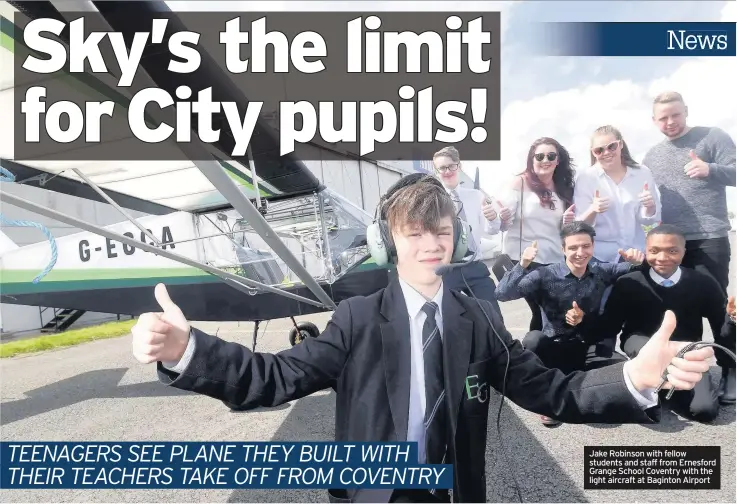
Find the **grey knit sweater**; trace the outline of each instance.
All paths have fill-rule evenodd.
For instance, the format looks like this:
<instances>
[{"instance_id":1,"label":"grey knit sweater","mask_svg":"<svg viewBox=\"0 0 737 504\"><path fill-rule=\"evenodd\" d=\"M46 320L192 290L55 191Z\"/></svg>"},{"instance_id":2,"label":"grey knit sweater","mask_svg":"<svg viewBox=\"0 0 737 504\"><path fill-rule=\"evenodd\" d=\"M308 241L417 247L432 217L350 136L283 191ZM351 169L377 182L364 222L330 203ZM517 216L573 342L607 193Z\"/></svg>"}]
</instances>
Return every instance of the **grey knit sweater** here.
<instances>
[{"instance_id":1,"label":"grey knit sweater","mask_svg":"<svg viewBox=\"0 0 737 504\"><path fill-rule=\"evenodd\" d=\"M661 194L662 210L662 223L672 224L680 228L688 240L708 239L727 236L730 227L727 205L726 186L735 186L737 177L735 168L736 150L734 141L721 129L714 127L694 127L686 135L674 140L665 139L650 149L643 160L643 164L651 170ZM684 166L691 161L689 153L693 149L698 157L709 164L709 176L703 179L697 178L692 179L685 174Z\"/></svg>"}]
</instances>

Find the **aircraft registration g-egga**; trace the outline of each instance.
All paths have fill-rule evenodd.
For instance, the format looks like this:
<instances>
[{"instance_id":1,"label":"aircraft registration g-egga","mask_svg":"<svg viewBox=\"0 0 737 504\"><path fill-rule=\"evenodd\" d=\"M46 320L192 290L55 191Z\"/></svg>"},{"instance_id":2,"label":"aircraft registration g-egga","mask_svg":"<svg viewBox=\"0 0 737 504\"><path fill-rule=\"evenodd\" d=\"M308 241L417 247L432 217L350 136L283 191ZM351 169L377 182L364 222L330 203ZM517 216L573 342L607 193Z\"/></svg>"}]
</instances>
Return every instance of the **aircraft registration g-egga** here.
<instances>
[{"instance_id":1,"label":"aircraft registration g-egga","mask_svg":"<svg viewBox=\"0 0 737 504\"><path fill-rule=\"evenodd\" d=\"M3 303L133 315L159 310L152 288L161 281L189 320L208 321L256 321L252 342L255 349L259 321L290 317L293 323L289 338L293 345L305 338L319 335L318 327L308 322L295 323L295 316L334 310L340 301L356 295L370 295L388 284L391 267L378 266L367 251L366 230L374 217L321 183L300 158L279 155L276 135L269 125L258 121L246 158L226 161L217 151L230 152L227 134L220 143L202 147L210 150L211 161L89 161L21 161L13 158L13 134L0 135L0 160L6 176L19 183L107 203L119 210L126 220L104 228L0 190L2 202L83 230L54 240L18 248L0 256L1 299ZM112 28L129 34L147 30L153 16L168 9L163 2L65 2L61 13L51 2L7 2L30 17L64 17L64 12L96 9ZM142 71L159 76L151 81L172 94L180 84L196 89L212 86L214 93L242 104L247 100L226 83L221 70L206 62L206 53L199 71L179 77L177 81L163 79L154 71L171 57L166 51L142 59ZM75 83L72 92L102 95L118 93L100 74L70 74ZM13 51L22 44L22 31L12 24L12 13L2 12L2 58L12 66ZM0 94L3 110L12 110L12 75L6 76ZM148 214L135 220L126 209ZM322 159L319 145L313 159ZM34 282L46 265L43 278Z\"/></svg>"}]
</instances>

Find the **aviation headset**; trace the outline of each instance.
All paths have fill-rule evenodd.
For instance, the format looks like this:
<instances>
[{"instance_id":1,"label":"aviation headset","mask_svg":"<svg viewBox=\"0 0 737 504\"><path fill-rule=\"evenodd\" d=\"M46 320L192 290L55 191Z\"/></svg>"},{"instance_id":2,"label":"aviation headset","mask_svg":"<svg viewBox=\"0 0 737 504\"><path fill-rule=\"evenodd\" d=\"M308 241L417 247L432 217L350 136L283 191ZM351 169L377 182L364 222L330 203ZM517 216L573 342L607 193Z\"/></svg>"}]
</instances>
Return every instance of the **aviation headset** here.
<instances>
[{"instance_id":1,"label":"aviation headset","mask_svg":"<svg viewBox=\"0 0 737 504\"><path fill-rule=\"evenodd\" d=\"M394 184L380 200L375 213L374 222L368 226L366 236L369 253L379 267L387 264L396 262L396 250L387 220L386 209L388 201L401 189L413 184L421 182L434 184L445 190L441 182L434 177L420 173L416 173L404 177ZM468 237L471 232L471 228L466 222L455 216L453 220L453 254L450 262L456 263L461 262L468 252Z\"/></svg>"}]
</instances>

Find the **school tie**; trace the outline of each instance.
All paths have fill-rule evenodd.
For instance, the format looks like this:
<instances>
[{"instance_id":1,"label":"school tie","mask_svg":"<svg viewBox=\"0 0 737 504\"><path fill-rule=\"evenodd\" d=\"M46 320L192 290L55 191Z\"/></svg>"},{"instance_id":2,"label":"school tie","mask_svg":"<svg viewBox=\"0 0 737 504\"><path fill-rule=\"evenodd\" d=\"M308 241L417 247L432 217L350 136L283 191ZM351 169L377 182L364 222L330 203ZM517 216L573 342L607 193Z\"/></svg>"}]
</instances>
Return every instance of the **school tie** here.
<instances>
[{"instance_id":1,"label":"school tie","mask_svg":"<svg viewBox=\"0 0 737 504\"><path fill-rule=\"evenodd\" d=\"M673 281L669 279L665 279L662 283L661 285L664 287L670 287L674 285L674 283Z\"/></svg>"},{"instance_id":2,"label":"school tie","mask_svg":"<svg viewBox=\"0 0 737 504\"><path fill-rule=\"evenodd\" d=\"M438 306L432 302L426 302L422 309L427 316L423 329L422 337L423 343L423 355L425 375L425 388L426 402L424 419L426 463L431 464L442 464L446 450L446 415L443 365L443 354L442 341L436 321L435 316Z\"/></svg>"},{"instance_id":3,"label":"school tie","mask_svg":"<svg viewBox=\"0 0 737 504\"><path fill-rule=\"evenodd\" d=\"M456 189L450 190L450 192L458 217L465 222L468 222L465 212L464 207L461 201L458 193ZM468 255L474 255L477 248L473 234L472 232L468 238L469 242Z\"/></svg>"}]
</instances>

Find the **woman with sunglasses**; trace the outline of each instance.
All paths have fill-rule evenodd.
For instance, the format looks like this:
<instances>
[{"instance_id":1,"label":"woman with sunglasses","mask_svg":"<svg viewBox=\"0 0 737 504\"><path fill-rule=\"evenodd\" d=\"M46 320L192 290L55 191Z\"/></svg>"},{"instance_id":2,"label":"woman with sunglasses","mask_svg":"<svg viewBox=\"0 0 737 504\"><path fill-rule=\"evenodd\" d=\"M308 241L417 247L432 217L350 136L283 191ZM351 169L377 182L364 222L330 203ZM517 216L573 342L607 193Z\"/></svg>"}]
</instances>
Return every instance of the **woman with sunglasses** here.
<instances>
[{"instance_id":1,"label":"woman with sunglasses","mask_svg":"<svg viewBox=\"0 0 737 504\"><path fill-rule=\"evenodd\" d=\"M502 224L502 231L506 231L503 246L504 253L511 259L513 264L517 264L523 251L535 242L537 243L537 253L535 259L527 269L530 271L544 265L564 261L560 237L560 229L566 214L573 218L572 202L573 194L574 165L567 150L558 142L551 138L541 138L532 143L528 153L526 170L514 179L509 189L500 199L505 208L510 210L512 216ZM537 300L525 298L532 312L530 330L542 330L542 314Z\"/></svg>"},{"instance_id":2,"label":"woman with sunglasses","mask_svg":"<svg viewBox=\"0 0 737 504\"><path fill-rule=\"evenodd\" d=\"M618 251L633 248L641 251L645 251L645 231L643 227L658 223L661 215L660 195L651 171L646 167L637 163L632 157L620 131L608 124L595 130L591 140L591 166L578 172L575 185L574 202L578 218L595 227L596 233L594 256L599 260L605 262L618 262L622 260Z\"/></svg>"}]
</instances>

